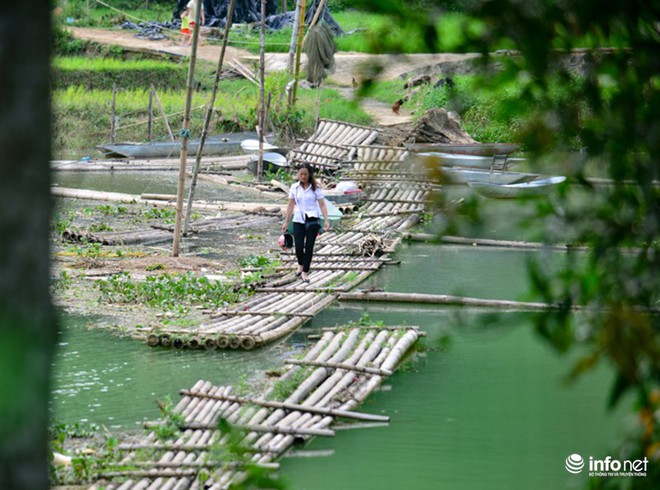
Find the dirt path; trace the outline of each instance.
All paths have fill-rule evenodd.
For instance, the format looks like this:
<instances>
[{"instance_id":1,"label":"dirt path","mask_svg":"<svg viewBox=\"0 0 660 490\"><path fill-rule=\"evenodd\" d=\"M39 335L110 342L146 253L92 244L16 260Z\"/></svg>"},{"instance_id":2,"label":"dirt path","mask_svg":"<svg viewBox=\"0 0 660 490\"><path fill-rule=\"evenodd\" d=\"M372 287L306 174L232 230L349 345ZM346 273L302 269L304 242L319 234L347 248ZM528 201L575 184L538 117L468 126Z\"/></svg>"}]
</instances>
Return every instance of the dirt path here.
<instances>
[{"instance_id":1,"label":"dirt path","mask_svg":"<svg viewBox=\"0 0 660 490\"><path fill-rule=\"evenodd\" d=\"M341 88L342 95L352 99L352 85L354 80L359 81L372 71L372 66L379 65L383 67L380 78L384 80L392 80L413 70L449 62L460 62L479 56L475 54L425 54L403 55L376 55L348 52L340 52L335 55L336 68L334 73L330 76L328 82ZM133 31L70 27L69 31L78 38L103 44L120 46L129 50L158 53L174 56L189 56L190 48L181 47L177 38L154 41L138 38ZM374 122L379 125L392 125L410 121L410 113L404 108L400 109L400 115L394 114L389 105L370 99L362 99L361 106L374 118ZM238 48L228 47L224 61L239 60L249 66L256 68L258 56ZM288 53L268 53L266 57L266 71L282 70L286 68ZM202 44L198 49L198 58L217 64L221 46ZM306 58L303 54L302 61L304 66Z\"/></svg>"}]
</instances>

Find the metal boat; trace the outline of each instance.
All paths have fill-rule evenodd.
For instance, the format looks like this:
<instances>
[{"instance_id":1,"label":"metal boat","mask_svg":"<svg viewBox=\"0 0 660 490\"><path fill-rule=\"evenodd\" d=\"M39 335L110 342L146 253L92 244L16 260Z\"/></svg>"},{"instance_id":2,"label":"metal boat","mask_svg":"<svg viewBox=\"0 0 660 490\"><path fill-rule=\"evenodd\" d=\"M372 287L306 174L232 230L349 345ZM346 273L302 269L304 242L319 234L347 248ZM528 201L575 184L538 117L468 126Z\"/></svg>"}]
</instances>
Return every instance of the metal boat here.
<instances>
[{"instance_id":1,"label":"metal boat","mask_svg":"<svg viewBox=\"0 0 660 490\"><path fill-rule=\"evenodd\" d=\"M507 155L519 149L519 145L510 143L484 143L462 144L440 143L413 143L403 145L413 152L436 152L482 156Z\"/></svg>"},{"instance_id":2,"label":"metal boat","mask_svg":"<svg viewBox=\"0 0 660 490\"><path fill-rule=\"evenodd\" d=\"M556 185L560 184L566 180L566 176L551 176L551 177L536 179L529 182L510 184L497 184L485 182L468 182L468 186L475 189L477 192L486 197L504 199L509 198L532 197L548 195Z\"/></svg>"},{"instance_id":3,"label":"metal boat","mask_svg":"<svg viewBox=\"0 0 660 490\"><path fill-rule=\"evenodd\" d=\"M498 155L486 156L457 154L438 152L425 152L416 154L425 166L430 167L435 165L448 166L454 166L484 169L507 170L509 166L525 162L526 158L511 158L504 155Z\"/></svg>"},{"instance_id":4,"label":"metal boat","mask_svg":"<svg viewBox=\"0 0 660 490\"><path fill-rule=\"evenodd\" d=\"M181 141L170 141L166 142L134 143L129 142L101 145L95 147L103 153L106 158L133 158L138 159L161 158L168 158L180 155L181 151ZM239 152L241 141L257 135L253 132L243 132L241 133L234 133L211 137L207 137L204 145L203 152L203 156L212 156L225 155ZM187 149L187 156L196 155L199 145L199 139L189 139Z\"/></svg>"}]
</instances>

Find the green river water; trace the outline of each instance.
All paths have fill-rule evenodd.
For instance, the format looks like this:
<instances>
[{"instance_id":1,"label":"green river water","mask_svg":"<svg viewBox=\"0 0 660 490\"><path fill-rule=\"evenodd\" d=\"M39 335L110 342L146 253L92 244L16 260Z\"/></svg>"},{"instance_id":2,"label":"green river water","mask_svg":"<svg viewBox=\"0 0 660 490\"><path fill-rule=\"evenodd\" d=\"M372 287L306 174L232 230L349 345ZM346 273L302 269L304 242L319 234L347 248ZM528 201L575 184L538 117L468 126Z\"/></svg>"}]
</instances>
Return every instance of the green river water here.
<instances>
[{"instance_id":1,"label":"green river water","mask_svg":"<svg viewBox=\"0 0 660 490\"><path fill-rule=\"evenodd\" d=\"M318 438L298 451L298 456L283 458L280 475L293 490L398 489L496 489L509 490L586 488L586 475L570 475L564 467L565 458L573 453L601 458L611 453L628 425L630 400L611 413L604 408L613 373L605 365L569 386L563 382L572 361L555 353L535 334L531 314L507 312L496 315L447 307L344 303L324 311L306 326L312 329L344 323L367 313L373 321L415 325L428 332L424 350L416 354L375 393L368 398L362 409L367 412L389 414L390 425L338 431L335 438ZM61 323L62 339L56 362L52 406L55 417L66 424L84 421L105 425L111 430L139 430L143 421L159 418L156 400L179 399L178 391L202 378L217 384L243 385L257 390L264 381L263 371L281 366L283 360L302 351L309 344L303 332L275 345L251 352L219 351L179 351L148 348L140 342L85 328L96 319L64 316ZM497 299L523 299L527 288L525 266L528 257L542 253L422 244L403 244L396 256L402 264L385 268L364 284L392 291L463 295ZM561 252L546 257L553 263L561 263ZM515 238L500 229L499 238Z\"/></svg>"}]
</instances>

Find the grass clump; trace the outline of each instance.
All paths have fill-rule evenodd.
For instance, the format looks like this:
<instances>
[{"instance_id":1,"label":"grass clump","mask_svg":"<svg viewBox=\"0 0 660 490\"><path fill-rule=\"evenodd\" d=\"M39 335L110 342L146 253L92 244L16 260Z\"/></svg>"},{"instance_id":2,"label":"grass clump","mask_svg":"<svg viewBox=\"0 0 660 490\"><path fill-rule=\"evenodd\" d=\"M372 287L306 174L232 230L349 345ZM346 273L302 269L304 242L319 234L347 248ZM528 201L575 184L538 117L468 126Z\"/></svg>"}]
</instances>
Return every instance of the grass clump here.
<instances>
[{"instance_id":1,"label":"grass clump","mask_svg":"<svg viewBox=\"0 0 660 490\"><path fill-rule=\"evenodd\" d=\"M236 302L248 291L241 289L237 292L234 287L188 273L181 275L171 275L167 273L155 276L149 276L143 281L135 281L129 273L123 272L96 283L100 293L99 301L118 304L145 304L149 306L169 310L179 309L186 306L199 305L205 307L219 307Z\"/></svg>"}]
</instances>

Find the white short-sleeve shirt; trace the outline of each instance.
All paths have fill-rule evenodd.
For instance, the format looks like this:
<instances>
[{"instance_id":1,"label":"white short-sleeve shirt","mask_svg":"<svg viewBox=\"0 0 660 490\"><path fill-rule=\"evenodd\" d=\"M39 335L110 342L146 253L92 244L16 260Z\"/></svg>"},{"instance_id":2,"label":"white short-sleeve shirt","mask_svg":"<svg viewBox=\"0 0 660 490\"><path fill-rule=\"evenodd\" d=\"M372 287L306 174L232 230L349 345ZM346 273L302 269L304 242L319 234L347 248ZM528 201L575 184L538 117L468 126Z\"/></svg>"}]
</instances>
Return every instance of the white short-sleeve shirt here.
<instances>
[{"instance_id":1,"label":"white short-sleeve shirt","mask_svg":"<svg viewBox=\"0 0 660 490\"><path fill-rule=\"evenodd\" d=\"M289 198L294 199L295 205L293 220L293 222L304 223L305 221L305 214L311 217L320 217L320 209L318 205L319 200L324 199L324 195L322 189L317 186L316 190L312 190L311 184L305 190L299 182L292 184L289 193Z\"/></svg>"}]
</instances>

